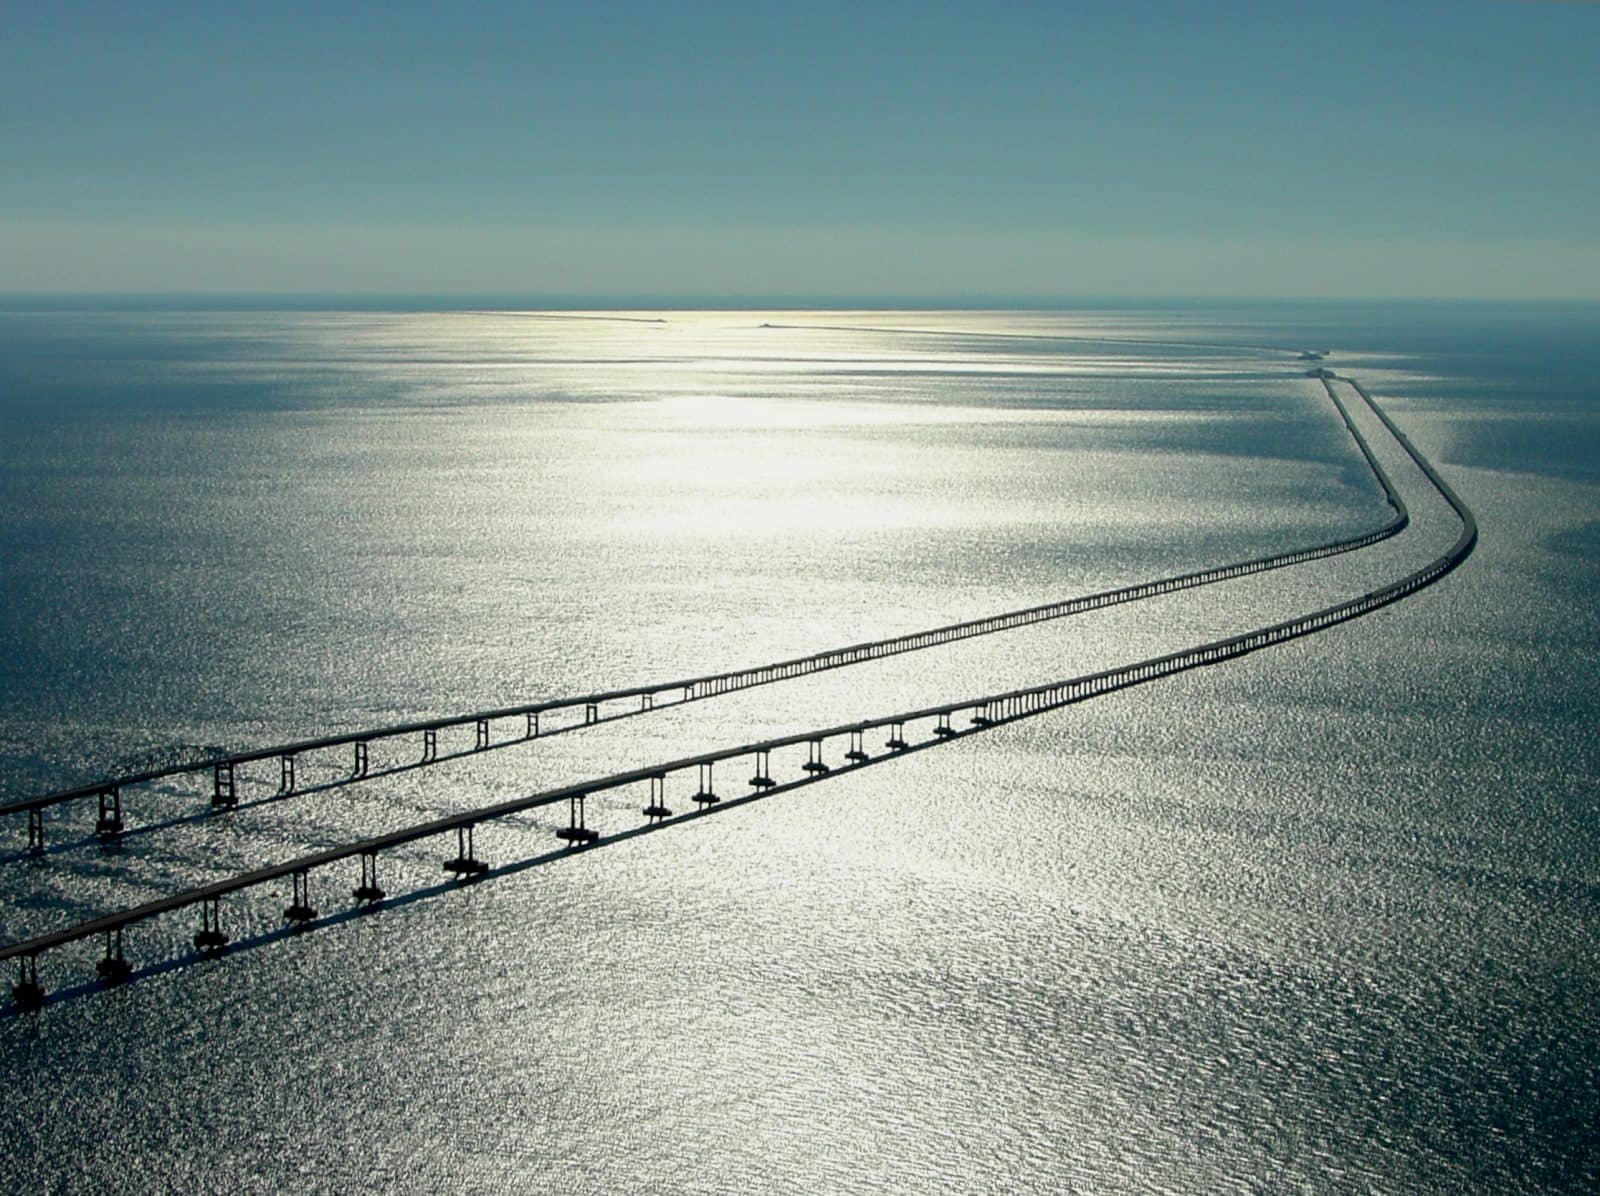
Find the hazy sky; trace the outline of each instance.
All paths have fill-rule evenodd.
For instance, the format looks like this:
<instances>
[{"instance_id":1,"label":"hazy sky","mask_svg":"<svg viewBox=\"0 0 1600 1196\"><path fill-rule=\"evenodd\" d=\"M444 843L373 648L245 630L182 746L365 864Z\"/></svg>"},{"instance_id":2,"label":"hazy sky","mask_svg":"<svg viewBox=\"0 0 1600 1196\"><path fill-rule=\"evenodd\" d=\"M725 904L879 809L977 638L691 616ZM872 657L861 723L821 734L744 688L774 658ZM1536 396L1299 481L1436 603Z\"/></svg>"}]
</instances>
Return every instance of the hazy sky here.
<instances>
[{"instance_id":1,"label":"hazy sky","mask_svg":"<svg viewBox=\"0 0 1600 1196\"><path fill-rule=\"evenodd\" d=\"M1600 4L1556 0L1041 4L856 3L385 5L0 2L0 290L449 292L746 294L1600 296Z\"/></svg>"}]
</instances>

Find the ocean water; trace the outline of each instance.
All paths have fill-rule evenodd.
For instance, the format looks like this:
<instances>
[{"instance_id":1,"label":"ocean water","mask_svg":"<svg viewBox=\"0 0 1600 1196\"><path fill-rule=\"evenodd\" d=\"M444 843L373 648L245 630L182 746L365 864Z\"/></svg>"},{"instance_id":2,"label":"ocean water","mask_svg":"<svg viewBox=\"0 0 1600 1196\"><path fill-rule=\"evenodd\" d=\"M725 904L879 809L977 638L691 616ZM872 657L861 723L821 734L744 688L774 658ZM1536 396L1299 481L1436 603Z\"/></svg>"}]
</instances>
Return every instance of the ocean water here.
<instances>
[{"instance_id":1,"label":"ocean water","mask_svg":"<svg viewBox=\"0 0 1600 1196\"><path fill-rule=\"evenodd\" d=\"M229 899L227 956L198 961L188 912L131 931L134 983L99 992L88 943L43 958L51 1001L35 1015L0 1010L0 1156L25 1189L310 1190L830 1191L1587 1190L1600 1183L1600 616L1600 310L1588 306L1306 305L1050 311L695 312L4 310L0 326L0 794L17 797L206 752L748 665L1329 539L1380 525L1388 509L1318 384L1289 350L1314 347L1368 386L1478 515L1481 543L1461 570L1400 605L1294 644L1049 714L661 831L458 887L442 884L435 842L385 857L388 909L348 917L349 875L312 875L327 924L294 936L279 930L287 892ZM1448 511L1370 417L1357 417L1414 512L1406 534L1361 553L789 682L342 789L197 818L194 789L129 796L130 835L112 851L91 844L92 810L52 816L44 858L26 858L20 821L0 845L0 942L14 940L312 848L700 750L1086 672L1274 621L1360 592L1438 555L1456 534ZM479 827L478 854L498 866L539 859L553 846L554 810ZM609 832L639 822L637 794L591 802L591 823ZM277 787L267 768L243 778L247 800ZM309 759L310 778L349 764Z\"/></svg>"}]
</instances>

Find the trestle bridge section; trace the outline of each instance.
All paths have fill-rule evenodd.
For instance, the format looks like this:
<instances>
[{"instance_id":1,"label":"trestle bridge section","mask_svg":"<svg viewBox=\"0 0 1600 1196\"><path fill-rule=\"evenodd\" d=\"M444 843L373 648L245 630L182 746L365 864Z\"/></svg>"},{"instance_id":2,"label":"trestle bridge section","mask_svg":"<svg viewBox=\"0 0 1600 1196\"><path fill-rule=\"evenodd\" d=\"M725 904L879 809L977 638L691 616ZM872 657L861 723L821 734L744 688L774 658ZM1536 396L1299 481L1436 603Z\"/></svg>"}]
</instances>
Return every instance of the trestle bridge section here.
<instances>
[{"instance_id":1,"label":"trestle bridge section","mask_svg":"<svg viewBox=\"0 0 1600 1196\"><path fill-rule=\"evenodd\" d=\"M46 996L38 972L39 956L85 940L104 943L96 971L106 983L119 983L133 972L124 950L125 933L139 924L187 909L199 912L194 948L205 955L222 952L230 942L223 925L223 900L248 889L288 883L285 920L296 927L317 922L311 879L348 866L354 902L368 908L386 900L378 873L383 855L424 840L445 840L455 851L441 860L445 874L467 882L493 871L475 852L475 827L546 806L566 809L566 822L557 829L558 855L701 817L778 792L791 790L1024 719L1316 634L1404 599L1444 578L1470 555L1478 537L1475 517L1455 492L1359 382L1314 369L1385 496L1393 516L1379 529L1325 544L753 668L682 681L282 745L101 783L10 804L0 813L29 815L31 836L42 845L41 809L71 800L98 799L101 834L121 833L118 796L125 787L185 773L211 773L213 804L224 809L237 802L235 767L276 758L284 769L283 786L293 791L293 759L303 753L354 744L355 781L367 774L365 745L382 736L421 735L424 766L439 759L437 734L447 728L474 724L477 751L496 746L488 728L499 719L526 718L526 738L537 737L541 714L582 711L572 728L649 711L658 703L693 701L752 686L1248 575L1367 547L1400 533L1410 520L1406 506L1337 392L1336 383L1350 386L1458 518L1459 533L1446 552L1406 575L1351 598L1278 623L1100 672L753 741L496 803L286 860L0 948L0 960L18 968L12 998L21 1009L39 1006ZM587 825L584 810L589 798L636 787L645 793L641 825L607 837ZM788 776L774 776L773 752L803 748L806 759ZM718 793L713 780L749 769L734 792ZM636 701L636 710L606 711L607 705Z\"/></svg>"}]
</instances>

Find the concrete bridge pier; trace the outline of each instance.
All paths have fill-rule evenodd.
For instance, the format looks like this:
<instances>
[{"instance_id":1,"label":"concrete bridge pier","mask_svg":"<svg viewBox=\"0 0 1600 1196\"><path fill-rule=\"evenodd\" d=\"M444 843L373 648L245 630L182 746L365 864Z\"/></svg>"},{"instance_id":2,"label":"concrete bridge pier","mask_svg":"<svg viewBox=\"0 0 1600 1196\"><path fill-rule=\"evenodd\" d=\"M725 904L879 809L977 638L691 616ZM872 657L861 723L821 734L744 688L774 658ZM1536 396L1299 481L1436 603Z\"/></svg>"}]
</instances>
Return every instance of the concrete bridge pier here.
<instances>
[{"instance_id":1,"label":"concrete bridge pier","mask_svg":"<svg viewBox=\"0 0 1600 1196\"><path fill-rule=\"evenodd\" d=\"M230 810L237 806L237 792L235 783L234 768L231 762L215 764L213 771L213 794L211 800L212 808L219 810Z\"/></svg>"},{"instance_id":2,"label":"concrete bridge pier","mask_svg":"<svg viewBox=\"0 0 1600 1196\"><path fill-rule=\"evenodd\" d=\"M361 878L358 887L351 893L358 903L365 907L371 907L382 901L386 895L383 889L378 885L377 872L377 851L361 852Z\"/></svg>"},{"instance_id":3,"label":"concrete bridge pier","mask_svg":"<svg viewBox=\"0 0 1600 1196\"><path fill-rule=\"evenodd\" d=\"M193 938L194 947L204 954L211 955L219 954L227 945L230 937L220 930L220 897L213 896L204 898L200 903L202 911L202 928Z\"/></svg>"},{"instance_id":4,"label":"concrete bridge pier","mask_svg":"<svg viewBox=\"0 0 1600 1196\"><path fill-rule=\"evenodd\" d=\"M774 787L777 783L770 777L770 749L755 749L755 772L750 781L751 786L757 789L766 789Z\"/></svg>"},{"instance_id":5,"label":"concrete bridge pier","mask_svg":"<svg viewBox=\"0 0 1600 1196\"><path fill-rule=\"evenodd\" d=\"M98 815L95 832L103 839L113 839L121 835L124 829L119 788L113 785L98 794Z\"/></svg>"},{"instance_id":6,"label":"concrete bridge pier","mask_svg":"<svg viewBox=\"0 0 1600 1196\"><path fill-rule=\"evenodd\" d=\"M693 799L702 809L721 800L713 791L712 779L713 762L703 762L698 765L699 777L698 789Z\"/></svg>"},{"instance_id":7,"label":"concrete bridge pier","mask_svg":"<svg viewBox=\"0 0 1600 1196\"><path fill-rule=\"evenodd\" d=\"M849 746L845 754L845 758L854 763L864 763L870 758L864 747L864 740L865 728L860 728L849 731Z\"/></svg>"},{"instance_id":8,"label":"concrete bridge pier","mask_svg":"<svg viewBox=\"0 0 1600 1196\"><path fill-rule=\"evenodd\" d=\"M826 774L831 771L830 767L822 758L822 738L812 738L808 744L808 759L802 767L805 772L814 776Z\"/></svg>"},{"instance_id":9,"label":"concrete bridge pier","mask_svg":"<svg viewBox=\"0 0 1600 1196\"><path fill-rule=\"evenodd\" d=\"M284 911L284 918L298 928L317 918L317 910L311 906L309 899L309 869L297 869L291 874L293 890L292 902Z\"/></svg>"},{"instance_id":10,"label":"concrete bridge pier","mask_svg":"<svg viewBox=\"0 0 1600 1196\"><path fill-rule=\"evenodd\" d=\"M650 802L641 812L654 824L671 817L673 812L665 805L664 796L666 773L657 773L650 778Z\"/></svg>"},{"instance_id":11,"label":"concrete bridge pier","mask_svg":"<svg viewBox=\"0 0 1600 1196\"><path fill-rule=\"evenodd\" d=\"M598 832L585 826L585 804L586 794L574 794L569 799L569 825L556 831L557 837L575 846L580 846L595 842L599 837Z\"/></svg>"},{"instance_id":12,"label":"concrete bridge pier","mask_svg":"<svg viewBox=\"0 0 1600 1196\"><path fill-rule=\"evenodd\" d=\"M475 857L473 839L474 827L471 823L457 828L458 842L458 853L456 857L444 862L443 870L462 880L472 879L488 871L488 865Z\"/></svg>"},{"instance_id":13,"label":"concrete bridge pier","mask_svg":"<svg viewBox=\"0 0 1600 1196\"><path fill-rule=\"evenodd\" d=\"M103 983L109 986L120 984L131 975L132 969L125 959L123 947L123 927L118 927L113 930L107 930L104 957L96 964L96 970Z\"/></svg>"},{"instance_id":14,"label":"concrete bridge pier","mask_svg":"<svg viewBox=\"0 0 1600 1196\"><path fill-rule=\"evenodd\" d=\"M44 991L39 981L36 955L28 954L18 958L19 970L18 980L12 987L12 997L15 1004L22 1010L35 1010L43 1004Z\"/></svg>"}]
</instances>

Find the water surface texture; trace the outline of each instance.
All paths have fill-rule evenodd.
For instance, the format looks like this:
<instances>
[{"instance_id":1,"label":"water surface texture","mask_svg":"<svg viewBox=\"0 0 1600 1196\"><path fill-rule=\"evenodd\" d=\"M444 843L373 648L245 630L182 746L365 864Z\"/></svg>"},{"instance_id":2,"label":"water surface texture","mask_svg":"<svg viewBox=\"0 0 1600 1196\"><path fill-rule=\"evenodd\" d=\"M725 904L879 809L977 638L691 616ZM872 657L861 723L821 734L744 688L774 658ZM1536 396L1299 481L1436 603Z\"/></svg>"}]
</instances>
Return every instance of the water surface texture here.
<instances>
[{"instance_id":1,"label":"water surface texture","mask_svg":"<svg viewBox=\"0 0 1600 1196\"><path fill-rule=\"evenodd\" d=\"M45 1009L0 1012L0 1155L37 1188L683 1191L1584 1190L1600 1183L1600 704L1592 682L1600 667L1600 313L1591 307L1281 306L1041 312L0 311L0 797L15 798L223 749L728 669L1356 534L1388 518L1382 495L1298 350L1315 347L1368 387L1478 514L1480 545L1461 570L1402 604L1293 644L1060 711L693 822L458 888L442 885L437 842L398 852L386 887L422 894L349 918L351 875L313 876L328 926L279 934L285 892L229 902L230 953L199 961L187 912L132 931L133 983L98 991L89 943L44 959ZM151 794L118 848L92 844L93 810L52 812L49 853L27 859L21 819L0 831L0 941L8 942L316 847L691 752L1087 672L1286 618L1359 593L1437 556L1456 534L1447 511L1370 417L1360 422L1413 509L1405 534L1361 553L772 686L344 789L195 818L195 790ZM478 853L501 865L549 851L556 810L479 828ZM638 801L615 799L590 811L606 831L638 823ZM249 797L275 786L266 766L242 779Z\"/></svg>"}]
</instances>

